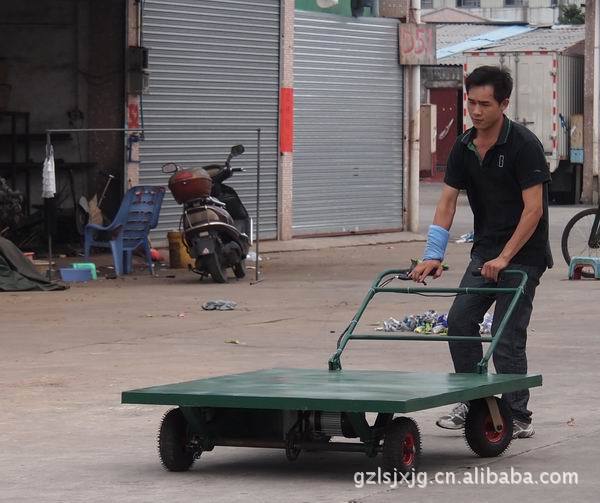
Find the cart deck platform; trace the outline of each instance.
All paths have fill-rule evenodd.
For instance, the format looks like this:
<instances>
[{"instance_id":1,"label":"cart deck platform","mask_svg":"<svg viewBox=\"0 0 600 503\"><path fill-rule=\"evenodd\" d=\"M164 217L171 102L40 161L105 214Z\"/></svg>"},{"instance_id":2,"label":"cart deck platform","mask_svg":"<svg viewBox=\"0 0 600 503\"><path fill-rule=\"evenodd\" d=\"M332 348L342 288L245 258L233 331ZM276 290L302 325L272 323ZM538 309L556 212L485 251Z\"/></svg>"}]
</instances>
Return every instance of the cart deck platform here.
<instances>
[{"instance_id":1,"label":"cart deck platform","mask_svg":"<svg viewBox=\"0 0 600 503\"><path fill-rule=\"evenodd\" d=\"M390 412L406 413L490 396L542 385L542 376L535 374L522 375L502 374L434 374L430 373L364 370L352 370L330 371L326 369L302 369L276 368L135 390L123 392L122 403L139 404L174 405L189 407L219 407L294 410L316 410L332 412Z\"/></svg>"}]
</instances>

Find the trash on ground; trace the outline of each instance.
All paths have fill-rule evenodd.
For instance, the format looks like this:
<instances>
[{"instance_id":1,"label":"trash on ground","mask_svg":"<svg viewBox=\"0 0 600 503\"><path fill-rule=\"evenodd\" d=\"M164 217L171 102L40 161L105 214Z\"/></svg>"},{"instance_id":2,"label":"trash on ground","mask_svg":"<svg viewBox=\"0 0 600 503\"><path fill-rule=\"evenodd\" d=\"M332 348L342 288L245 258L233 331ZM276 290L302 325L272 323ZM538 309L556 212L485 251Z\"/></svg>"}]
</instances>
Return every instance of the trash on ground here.
<instances>
[{"instance_id":1,"label":"trash on ground","mask_svg":"<svg viewBox=\"0 0 600 503\"><path fill-rule=\"evenodd\" d=\"M249 251L246 257L246 260L251 261L256 261L256 253L253 251ZM260 255L257 260L262 261L262 257Z\"/></svg>"},{"instance_id":2,"label":"trash on ground","mask_svg":"<svg viewBox=\"0 0 600 503\"><path fill-rule=\"evenodd\" d=\"M488 312L484 316L483 322L479 324L480 330L480 334L483 335L491 335L491 329L493 321L493 314Z\"/></svg>"},{"instance_id":3,"label":"trash on ground","mask_svg":"<svg viewBox=\"0 0 600 503\"><path fill-rule=\"evenodd\" d=\"M472 231L461 235L459 239L455 240L455 243L466 243L473 242L474 240L474 232Z\"/></svg>"},{"instance_id":4,"label":"trash on ground","mask_svg":"<svg viewBox=\"0 0 600 503\"><path fill-rule=\"evenodd\" d=\"M234 310L238 304L236 302L228 300L211 300L202 305L202 309L207 310Z\"/></svg>"},{"instance_id":5,"label":"trash on ground","mask_svg":"<svg viewBox=\"0 0 600 503\"><path fill-rule=\"evenodd\" d=\"M164 262L165 260L164 256L160 253L157 249L151 248L150 253L151 251L151 260L154 262Z\"/></svg>"},{"instance_id":6,"label":"trash on ground","mask_svg":"<svg viewBox=\"0 0 600 503\"><path fill-rule=\"evenodd\" d=\"M447 313L438 313L434 310L429 310L421 314L413 314L406 316L401 320L393 318L383 321L381 325L377 326L375 330L379 331L392 332L402 331L411 332L422 334L447 335L448 331L448 326ZM480 335L489 335L491 332L491 327L493 320L493 315L490 313L486 313L483 321L480 325Z\"/></svg>"},{"instance_id":7,"label":"trash on ground","mask_svg":"<svg viewBox=\"0 0 600 503\"><path fill-rule=\"evenodd\" d=\"M447 332L447 314L439 314L433 310L429 310L421 314L405 316L401 321L393 318L383 321L383 325L376 328L377 331L393 332L398 331L409 331L417 333L445 335Z\"/></svg>"},{"instance_id":8,"label":"trash on ground","mask_svg":"<svg viewBox=\"0 0 600 503\"><path fill-rule=\"evenodd\" d=\"M227 340L224 342L228 344L241 345L246 345L246 343L244 343L238 340L233 339L231 340Z\"/></svg>"},{"instance_id":9,"label":"trash on ground","mask_svg":"<svg viewBox=\"0 0 600 503\"><path fill-rule=\"evenodd\" d=\"M566 424L569 426L575 426L575 418L571 417L567 422Z\"/></svg>"}]
</instances>

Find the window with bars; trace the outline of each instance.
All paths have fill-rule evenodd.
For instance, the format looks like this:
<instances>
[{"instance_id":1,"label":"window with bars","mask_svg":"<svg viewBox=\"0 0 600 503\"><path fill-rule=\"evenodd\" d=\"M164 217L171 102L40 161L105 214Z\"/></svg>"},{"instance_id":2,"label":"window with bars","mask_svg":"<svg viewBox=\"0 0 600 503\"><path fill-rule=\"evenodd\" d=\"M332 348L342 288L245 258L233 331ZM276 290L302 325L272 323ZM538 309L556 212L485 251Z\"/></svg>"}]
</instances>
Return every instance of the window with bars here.
<instances>
[{"instance_id":1,"label":"window with bars","mask_svg":"<svg viewBox=\"0 0 600 503\"><path fill-rule=\"evenodd\" d=\"M480 7L480 0L457 0L456 5L458 7Z\"/></svg>"},{"instance_id":2,"label":"window with bars","mask_svg":"<svg viewBox=\"0 0 600 503\"><path fill-rule=\"evenodd\" d=\"M428 9L433 8L433 0L421 0L421 8L424 9Z\"/></svg>"},{"instance_id":3,"label":"window with bars","mask_svg":"<svg viewBox=\"0 0 600 503\"><path fill-rule=\"evenodd\" d=\"M505 7L509 7L522 6L527 5L527 0L504 0L504 5Z\"/></svg>"}]
</instances>

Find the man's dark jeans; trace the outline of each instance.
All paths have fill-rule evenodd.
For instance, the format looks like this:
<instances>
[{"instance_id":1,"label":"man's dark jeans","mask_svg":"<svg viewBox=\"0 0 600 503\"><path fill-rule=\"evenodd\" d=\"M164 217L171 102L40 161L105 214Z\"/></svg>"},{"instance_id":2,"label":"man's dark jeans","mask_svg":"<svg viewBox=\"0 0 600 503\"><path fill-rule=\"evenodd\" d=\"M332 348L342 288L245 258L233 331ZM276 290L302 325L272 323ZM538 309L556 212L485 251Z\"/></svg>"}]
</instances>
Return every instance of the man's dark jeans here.
<instances>
[{"instance_id":1,"label":"man's dark jeans","mask_svg":"<svg viewBox=\"0 0 600 503\"><path fill-rule=\"evenodd\" d=\"M517 304L496 348L492 358L497 374L527 374L527 362L526 351L527 329L532 312L534 295L545 267L512 264L506 269L517 269L526 272L528 276L524 295ZM481 295L469 294L461 294L456 297L448 315L448 336L469 336L474 337L479 335L479 324L494 301L496 302L491 333L495 334L514 294ZM482 344L473 342L457 342L449 341L450 349L456 373L475 373L477 364L483 357ZM485 286L516 287L522 279L520 275L501 274L498 283L490 283L483 277L474 275L473 272L481 268L484 261L476 256L472 256L471 261L460 283L460 287L481 287ZM532 413L527 408L529 397L529 389L508 393L502 395L512 410L514 419L530 423Z\"/></svg>"}]
</instances>

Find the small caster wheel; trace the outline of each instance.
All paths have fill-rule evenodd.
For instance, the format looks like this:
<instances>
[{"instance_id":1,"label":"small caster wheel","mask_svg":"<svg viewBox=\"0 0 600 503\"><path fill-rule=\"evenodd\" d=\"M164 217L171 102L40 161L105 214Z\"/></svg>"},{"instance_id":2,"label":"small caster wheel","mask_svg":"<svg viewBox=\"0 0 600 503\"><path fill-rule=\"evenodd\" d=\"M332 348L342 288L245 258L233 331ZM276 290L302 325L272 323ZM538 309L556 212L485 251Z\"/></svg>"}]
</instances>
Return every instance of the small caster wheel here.
<instances>
[{"instance_id":1,"label":"small caster wheel","mask_svg":"<svg viewBox=\"0 0 600 503\"><path fill-rule=\"evenodd\" d=\"M485 399L479 399L470 402L469 410L466 416L464 434L467 443L474 453L482 457L496 457L503 453L508 447L512 441L513 429L512 412L506 403L500 399L493 397L497 404L502 422L502 428L498 431L495 429L491 414L487 403Z\"/></svg>"},{"instance_id":2,"label":"small caster wheel","mask_svg":"<svg viewBox=\"0 0 600 503\"><path fill-rule=\"evenodd\" d=\"M417 471L420 460L421 450L421 439L419 429L415 421L410 418L404 417L400 417L393 420L386 429L383 446L383 460L384 468L391 472L395 470L401 474L405 474Z\"/></svg>"},{"instance_id":3,"label":"small caster wheel","mask_svg":"<svg viewBox=\"0 0 600 503\"><path fill-rule=\"evenodd\" d=\"M168 411L163 418L160 428L158 438L158 444L159 456L162 464L167 470L175 472L181 472L186 471L191 467L195 460L201 454L189 448L190 434L188 424L181 410L177 408Z\"/></svg>"},{"instance_id":4,"label":"small caster wheel","mask_svg":"<svg viewBox=\"0 0 600 503\"><path fill-rule=\"evenodd\" d=\"M287 438L286 444L285 453L287 460L291 462L297 460L301 452L300 448L295 447L296 441L295 436L291 435Z\"/></svg>"}]
</instances>

